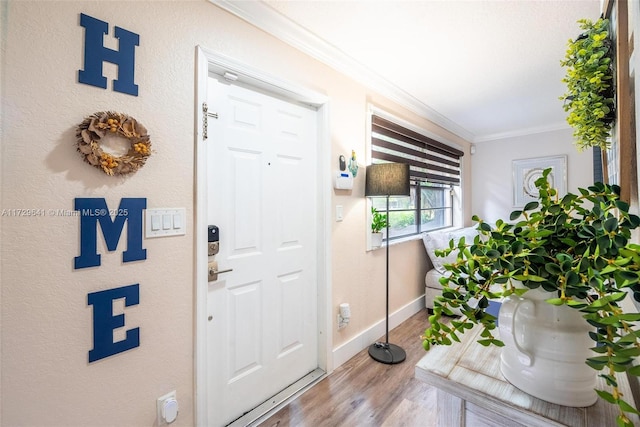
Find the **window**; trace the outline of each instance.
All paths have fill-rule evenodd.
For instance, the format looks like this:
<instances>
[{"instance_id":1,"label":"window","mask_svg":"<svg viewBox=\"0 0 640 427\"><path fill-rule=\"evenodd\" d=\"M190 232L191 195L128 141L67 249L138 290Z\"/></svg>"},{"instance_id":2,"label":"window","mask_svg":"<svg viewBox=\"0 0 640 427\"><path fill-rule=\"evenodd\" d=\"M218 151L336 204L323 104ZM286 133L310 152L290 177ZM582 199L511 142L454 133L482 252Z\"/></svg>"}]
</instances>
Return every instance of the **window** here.
<instances>
[{"instance_id":1,"label":"window","mask_svg":"<svg viewBox=\"0 0 640 427\"><path fill-rule=\"evenodd\" d=\"M456 206L454 198L460 189L461 159L463 152L373 113L371 133L371 155L372 163L380 163L389 162L406 163L410 164L411 195L407 197L389 197L390 240L453 226ZM372 206L382 213L386 211L386 197L372 198Z\"/></svg>"}]
</instances>

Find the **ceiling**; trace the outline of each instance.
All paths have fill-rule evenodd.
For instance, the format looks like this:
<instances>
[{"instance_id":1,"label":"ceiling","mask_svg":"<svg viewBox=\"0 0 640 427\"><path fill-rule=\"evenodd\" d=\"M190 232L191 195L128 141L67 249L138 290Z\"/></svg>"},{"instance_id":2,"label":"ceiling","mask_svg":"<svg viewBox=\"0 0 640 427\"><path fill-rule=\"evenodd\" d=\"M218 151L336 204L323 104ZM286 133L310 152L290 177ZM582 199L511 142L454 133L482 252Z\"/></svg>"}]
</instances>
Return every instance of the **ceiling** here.
<instances>
[{"instance_id":1,"label":"ceiling","mask_svg":"<svg viewBox=\"0 0 640 427\"><path fill-rule=\"evenodd\" d=\"M560 97L566 91L562 81L565 71L560 65L569 40L579 34L578 19L587 18L594 20L600 16L600 0L373 0L308 1L256 0L246 1L210 0L220 6L410 109L473 143L566 128L565 115Z\"/></svg>"}]
</instances>

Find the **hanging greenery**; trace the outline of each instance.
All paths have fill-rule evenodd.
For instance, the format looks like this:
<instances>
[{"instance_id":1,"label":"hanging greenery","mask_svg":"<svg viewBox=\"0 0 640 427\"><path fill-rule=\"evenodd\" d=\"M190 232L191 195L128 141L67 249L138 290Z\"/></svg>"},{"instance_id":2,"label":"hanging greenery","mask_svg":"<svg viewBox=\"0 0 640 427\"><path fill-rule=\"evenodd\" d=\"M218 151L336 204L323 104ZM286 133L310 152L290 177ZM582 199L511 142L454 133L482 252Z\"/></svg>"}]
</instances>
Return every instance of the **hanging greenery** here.
<instances>
[{"instance_id":1,"label":"hanging greenery","mask_svg":"<svg viewBox=\"0 0 640 427\"><path fill-rule=\"evenodd\" d=\"M567 92L560 99L564 100L564 110L568 112L567 121L574 129L575 144L580 151L590 147L608 148L612 124L615 118L615 105L613 81L612 48L609 36L609 20L601 18L594 22L587 19L582 19L578 21L583 32L576 40L569 40L565 59L561 61L561 65L567 68L567 73L563 81L567 86Z\"/></svg>"}]
</instances>

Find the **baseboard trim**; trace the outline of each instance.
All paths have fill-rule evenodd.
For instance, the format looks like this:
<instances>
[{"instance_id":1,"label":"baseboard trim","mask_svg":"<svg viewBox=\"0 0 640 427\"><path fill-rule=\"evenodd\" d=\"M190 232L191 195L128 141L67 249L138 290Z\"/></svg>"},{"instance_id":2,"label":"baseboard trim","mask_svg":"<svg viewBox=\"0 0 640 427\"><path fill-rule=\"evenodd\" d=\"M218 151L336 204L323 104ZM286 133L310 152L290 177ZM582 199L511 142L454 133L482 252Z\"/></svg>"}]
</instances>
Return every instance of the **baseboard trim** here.
<instances>
[{"instance_id":1,"label":"baseboard trim","mask_svg":"<svg viewBox=\"0 0 640 427\"><path fill-rule=\"evenodd\" d=\"M385 335L385 319L383 319L345 343L337 347L333 351L333 368L335 369L353 357L362 350L368 347L381 337ZM425 297L422 295L413 301L407 304L389 316L389 329L390 331L416 313L425 308ZM389 341L394 342L391 334Z\"/></svg>"}]
</instances>

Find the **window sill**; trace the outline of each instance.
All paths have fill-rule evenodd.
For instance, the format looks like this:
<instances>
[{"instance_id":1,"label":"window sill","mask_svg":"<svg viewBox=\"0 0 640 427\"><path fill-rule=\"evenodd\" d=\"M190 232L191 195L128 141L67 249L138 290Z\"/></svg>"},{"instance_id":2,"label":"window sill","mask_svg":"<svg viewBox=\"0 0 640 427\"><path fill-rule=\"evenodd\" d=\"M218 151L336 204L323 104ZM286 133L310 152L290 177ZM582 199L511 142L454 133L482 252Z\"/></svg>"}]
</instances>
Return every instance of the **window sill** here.
<instances>
[{"instance_id":1,"label":"window sill","mask_svg":"<svg viewBox=\"0 0 640 427\"><path fill-rule=\"evenodd\" d=\"M421 240L422 238L421 234L418 234L414 235L408 236L401 238L392 240L389 246L393 246L407 242L417 240ZM368 248L367 252L379 250L383 249L387 246L387 242L383 242L383 243L380 247L374 248Z\"/></svg>"},{"instance_id":2,"label":"window sill","mask_svg":"<svg viewBox=\"0 0 640 427\"><path fill-rule=\"evenodd\" d=\"M452 226L454 227L448 227L412 235L392 240L389 246L394 246L398 244L402 244L406 242L417 240L422 240L422 235L426 233L435 232L445 232L459 230L464 227ZM380 247L374 248L368 247L367 252L379 250L385 248L387 244L384 242Z\"/></svg>"}]
</instances>

